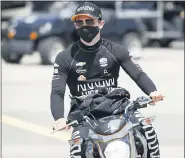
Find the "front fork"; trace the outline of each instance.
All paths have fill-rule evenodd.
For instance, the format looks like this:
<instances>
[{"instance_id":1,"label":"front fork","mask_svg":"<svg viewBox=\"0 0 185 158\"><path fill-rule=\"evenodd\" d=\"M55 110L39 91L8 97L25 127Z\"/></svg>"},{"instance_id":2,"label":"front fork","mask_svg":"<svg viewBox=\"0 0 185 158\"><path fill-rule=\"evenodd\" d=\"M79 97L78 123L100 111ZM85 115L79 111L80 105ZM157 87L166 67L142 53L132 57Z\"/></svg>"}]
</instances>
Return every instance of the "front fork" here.
<instances>
[{"instance_id":1,"label":"front fork","mask_svg":"<svg viewBox=\"0 0 185 158\"><path fill-rule=\"evenodd\" d=\"M138 153L136 148L136 144L133 131L135 128L141 125L141 123L144 124L146 119L148 123L148 119L150 120L151 118L147 118L145 119L140 122L134 124L130 122L128 122L129 125L128 134L124 136L127 137L128 137L130 150L130 158L146 158L147 156L147 143L145 139L141 134L137 133L137 134L139 137L141 141L144 146L144 154L142 156L138 156ZM106 158L103 152L99 143L99 142L94 141L94 143L95 143L99 153L100 157L101 158ZM91 158L93 151L91 150L92 151L88 153L88 151L86 154L87 158Z\"/></svg>"},{"instance_id":2,"label":"front fork","mask_svg":"<svg viewBox=\"0 0 185 158\"><path fill-rule=\"evenodd\" d=\"M142 157L138 157L137 149L136 148L135 141L132 128L131 128L128 134L124 136L129 140L130 155L130 158L140 158ZM94 143L96 144L100 157L101 158L106 158L106 155L105 157L104 153L101 148L100 144L97 142ZM136 126L138 126L138 124L133 125ZM90 158L92 157L87 157Z\"/></svg>"},{"instance_id":3,"label":"front fork","mask_svg":"<svg viewBox=\"0 0 185 158\"><path fill-rule=\"evenodd\" d=\"M146 118L144 119L140 122L133 124L132 127L131 132L130 130L129 135L131 146L131 151L130 149L131 153L131 158L147 158L147 142L144 136L137 130L136 131L136 135L140 140L142 144L144 149L144 153L140 156L138 156L138 153L136 148L136 144L134 136L134 133L133 132L136 127L141 126L141 124L145 124L145 120L146 121L149 123L151 123L152 122L154 117L150 117L150 118ZM151 122L148 122L148 120L149 120L151 119Z\"/></svg>"},{"instance_id":4,"label":"front fork","mask_svg":"<svg viewBox=\"0 0 185 158\"><path fill-rule=\"evenodd\" d=\"M129 136L130 148L130 158L137 158L137 154L138 155L135 143L134 135L133 134L133 130L129 132ZM139 157L138 156L138 158L139 158Z\"/></svg>"}]
</instances>

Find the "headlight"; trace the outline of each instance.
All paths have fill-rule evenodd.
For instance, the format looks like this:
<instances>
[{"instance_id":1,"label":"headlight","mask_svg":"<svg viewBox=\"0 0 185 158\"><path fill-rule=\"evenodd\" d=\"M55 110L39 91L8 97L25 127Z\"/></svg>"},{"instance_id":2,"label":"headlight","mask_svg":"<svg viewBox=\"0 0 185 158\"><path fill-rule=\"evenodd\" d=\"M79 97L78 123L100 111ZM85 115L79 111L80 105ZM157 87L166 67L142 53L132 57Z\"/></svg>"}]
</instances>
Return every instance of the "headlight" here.
<instances>
[{"instance_id":1,"label":"headlight","mask_svg":"<svg viewBox=\"0 0 185 158\"><path fill-rule=\"evenodd\" d=\"M52 27L52 24L51 23L47 23L45 24L39 28L39 33L44 34L50 31Z\"/></svg>"},{"instance_id":2,"label":"headlight","mask_svg":"<svg viewBox=\"0 0 185 158\"><path fill-rule=\"evenodd\" d=\"M114 157L119 158L129 158L130 156L130 150L129 145L122 141L114 141L110 143L109 143L105 149L104 153L106 157L107 158L116 158Z\"/></svg>"}]
</instances>

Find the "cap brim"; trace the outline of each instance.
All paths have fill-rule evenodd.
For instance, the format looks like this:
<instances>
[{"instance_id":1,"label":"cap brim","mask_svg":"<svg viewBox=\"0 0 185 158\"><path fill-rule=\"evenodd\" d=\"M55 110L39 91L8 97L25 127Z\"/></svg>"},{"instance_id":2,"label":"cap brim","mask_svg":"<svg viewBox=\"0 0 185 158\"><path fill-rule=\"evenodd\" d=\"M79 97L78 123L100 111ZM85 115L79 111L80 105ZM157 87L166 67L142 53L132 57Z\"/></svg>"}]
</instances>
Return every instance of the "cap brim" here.
<instances>
[{"instance_id":1,"label":"cap brim","mask_svg":"<svg viewBox=\"0 0 185 158\"><path fill-rule=\"evenodd\" d=\"M86 16L92 18L96 18L88 14L78 14L73 16L72 16L71 20L74 21L75 21L78 16Z\"/></svg>"}]
</instances>

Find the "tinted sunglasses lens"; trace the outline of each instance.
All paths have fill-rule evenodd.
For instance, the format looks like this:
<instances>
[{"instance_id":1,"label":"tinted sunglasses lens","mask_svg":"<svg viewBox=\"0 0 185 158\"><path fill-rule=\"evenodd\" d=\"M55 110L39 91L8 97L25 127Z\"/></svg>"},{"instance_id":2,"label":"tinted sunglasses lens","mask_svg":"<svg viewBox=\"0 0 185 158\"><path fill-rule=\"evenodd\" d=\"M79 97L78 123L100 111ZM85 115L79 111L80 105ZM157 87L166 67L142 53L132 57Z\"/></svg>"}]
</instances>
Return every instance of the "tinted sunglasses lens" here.
<instances>
[{"instance_id":1,"label":"tinted sunglasses lens","mask_svg":"<svg viewBox=\"0 0 185 158\"><path fill-rule=\"evenodd\" d=\"M83 25L83 21L82 20L78 20L76 21L75 22L78 27L84 26Z\"/></svg>"},{"instance_id":2,"label":"tinted sunglasses lens","mask_svg":"<svg viewBox=\"0 0 185 158\"><path fill-rule=\"evenodd\" d=\"M89 19L85 20L87 25L91 26L94 25L94 19Z\"/></svg>"}]
</instances>

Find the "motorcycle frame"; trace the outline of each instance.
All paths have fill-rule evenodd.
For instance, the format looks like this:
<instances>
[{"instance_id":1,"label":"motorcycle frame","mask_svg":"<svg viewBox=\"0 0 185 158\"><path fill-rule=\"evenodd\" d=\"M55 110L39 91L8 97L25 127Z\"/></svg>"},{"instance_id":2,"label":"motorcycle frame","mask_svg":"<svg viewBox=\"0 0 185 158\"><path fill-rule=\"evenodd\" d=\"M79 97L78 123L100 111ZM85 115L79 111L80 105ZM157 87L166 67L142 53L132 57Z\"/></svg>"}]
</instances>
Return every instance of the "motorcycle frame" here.
<instances>
[{"instance_id":1,"label":"motorcycle frame","mask_svg":"<svg viewBox=\"0 0 185 158\"><path fill-rule=\"evenodd\" d=\"M138 126L140 126L140 123L133 124L128 120L127 124L118 132L114 134L106 136L107 135L102 135L98 134L91 130L91 135L89 136L91 141L95 144L98 150L98 152L100 156L100 158L106 158L103 151L102 150L100 146L100 143L108 143L115 140L123 138L128 137L129 142L130 154L130 158L137 158L138 156L137 150L136 148L135 141L133 133L133 130ZM142 143L146 143L146 141L138 131L137 132L137 136L139 136L142 142ZM142 157L143 158L147 158L145 157L147 152L145 151ZM143 148L147 150L146 146ZM94 158L92 157L86 157L89 158Z\"/></svg>"},{"instance_id":2,"label":"motorcycle frame","mask_svg":"<svg viewBox=\"0 0 185 158\"><path fill-rule=\"evenodd\" d=\"M124 137L128 136L130 152L130 158L147 158L147 144L146 140L142 134L141 136L141 133L135 129L138 125L139 126L144 123L144 124L146 123L147 124L153 122L153 117L148 123L148 119L145 123L143 121L143 120L136 123L133 123L130 118L131 118L130 116L134 114L129 112L130 108L131 110L135 104L134 102L131 102L129 106L126 107L125 111L126 111L125 113L127 116L126 120L127 122L125 126L119 131L113 134L109 135L102 135L95 133L94 128L95 127L97 126L96 121L91 123L90 118L86 116L83 117L85 120L91 127L90 129L88 138L85 140L88 142L93 142L97 147L100 158L106 158L100 146L100 143L105 143L116 140L117 139L126 138ZM139 156L136 147L136 143L134 137L134 128L135 130L137 135L140 139L142 143L144 148L144 152L142 156ZM143 100L146 98L144 98L142 97L137 99L142 101L139 104L139 108L143 108L147 107L147 104L153 101L149 98L147 98L147 100ZM86 149L86 158L94 158L93 153L94 152L93 149L89 152ZM78 125L78 121L76 120L67 125L71 125L74 124ZM91 146L93 145L92 143Z\"/></svg>"}]
</instances>

